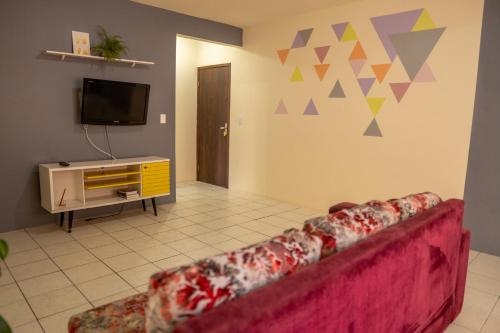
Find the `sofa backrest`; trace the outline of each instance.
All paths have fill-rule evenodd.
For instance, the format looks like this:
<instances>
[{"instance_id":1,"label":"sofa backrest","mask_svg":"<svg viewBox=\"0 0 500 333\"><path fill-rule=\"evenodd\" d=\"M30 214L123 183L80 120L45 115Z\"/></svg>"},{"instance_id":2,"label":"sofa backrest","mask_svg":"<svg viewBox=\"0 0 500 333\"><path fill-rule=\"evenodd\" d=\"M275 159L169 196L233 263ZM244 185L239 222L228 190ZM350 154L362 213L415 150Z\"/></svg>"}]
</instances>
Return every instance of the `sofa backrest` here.
<instances>
[{"instance_id":1,"label":"sofa backrest","mask_svg":"<svg viewBox=\"0 0 500 333\"><path fill-rule=\"evenodd\" d=\"M279 332L422 332L439 310L450 305L456 286L461 241L463 206L462 200L449 200L431 209L376 234L343 251L309 266L296 273L217 308L181 323L176 328L176 332L268 332L272 333Z\"/></svg>"}]
</instances>

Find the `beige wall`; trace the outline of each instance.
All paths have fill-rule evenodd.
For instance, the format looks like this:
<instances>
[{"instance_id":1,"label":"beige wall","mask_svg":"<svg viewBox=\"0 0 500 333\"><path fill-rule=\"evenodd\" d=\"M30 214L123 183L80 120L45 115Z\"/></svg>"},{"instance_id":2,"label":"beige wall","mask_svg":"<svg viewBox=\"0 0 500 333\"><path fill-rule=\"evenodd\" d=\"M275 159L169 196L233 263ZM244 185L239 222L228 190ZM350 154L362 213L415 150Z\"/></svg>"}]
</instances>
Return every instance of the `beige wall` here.
<instances>
[{"instance_id":1,"label":"beige wall","mask_svg":"<svg viewBox=\"0 0 500 333\"><path fill-rule=\"evenodd\" d=\"M198 44L194 41L190 43L188 39L181 38L177 38L176 53L176 104L175 129L176 137L176 178L177 182L191 181L196 179L196 120L197 92L196 88L197 80L197 69Z\"/></svg>"},{"instance_id":2,"label":"beige wall","mask_svg":"<svg viewBox=\"0 0 500 333\"><path fill-rule=\"evenodd\" d=\"M455 1L401 1L395 0L373 1L365 0L245 29L245 49L183 40L188 44L197 43L197 65L232 62L232 78L230 162L230 188L258 193L307 206L323 209L333 202L348 200L357 202L399 196L412 192L432 190L446 197L462 197L464 185L475 91L483 2L470 0L457 6ZM368 62L360 76L373 76L369 65L389 61L369 18L425 7L438 27L445 26L446 30L428 60L438 81L412 85L401 103L397 103L387 83L409 80L397 59L383 84L375 83L369 96L386 96L387 100L376 118L384 136L380 138L363 136L364 131L373 118L347 60L355 42L339 42L332 31L330 24L351 21L368 56ZM289 48L298 29L315 28L307 47L292 50L285 64L281 66L275 50ZM321 83L317 78L312 66L318 63L312 47L331 44L331 49L325 61L331 68ZM341 80L347 99L329 99L328 95L336 80ZM303 110L311 97L319 109L320 116L303 116ZM289 77L297 64L301 68L305 81L301 83L289 83ZM273 115L281 97L288 107L289 115ZM177 170L180 174L181 149L193 151L192 147L181 147L177 127ZM184 122L182 110L177 110L177 124Z\"/></svg>"}]
</instances>

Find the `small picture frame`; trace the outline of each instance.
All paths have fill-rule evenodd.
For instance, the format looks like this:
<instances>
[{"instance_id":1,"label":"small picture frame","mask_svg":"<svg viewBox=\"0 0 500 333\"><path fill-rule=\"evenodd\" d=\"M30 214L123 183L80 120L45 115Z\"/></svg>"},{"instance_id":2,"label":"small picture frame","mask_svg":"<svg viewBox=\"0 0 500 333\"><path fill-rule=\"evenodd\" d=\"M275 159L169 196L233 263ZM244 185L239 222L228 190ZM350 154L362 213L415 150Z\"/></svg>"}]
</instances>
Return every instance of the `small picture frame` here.
<instances>
[{"instance_id":1,"label":"small picture frame","mask_svg":"<svg viewBox=\"0 0 500 333\"><path fill-rule=\"evenodd\" d=\"M83 55L90 55L90 38L89 33L76 31L72 31L73 52L74 54Z\"/></svg>"}]
</instances>

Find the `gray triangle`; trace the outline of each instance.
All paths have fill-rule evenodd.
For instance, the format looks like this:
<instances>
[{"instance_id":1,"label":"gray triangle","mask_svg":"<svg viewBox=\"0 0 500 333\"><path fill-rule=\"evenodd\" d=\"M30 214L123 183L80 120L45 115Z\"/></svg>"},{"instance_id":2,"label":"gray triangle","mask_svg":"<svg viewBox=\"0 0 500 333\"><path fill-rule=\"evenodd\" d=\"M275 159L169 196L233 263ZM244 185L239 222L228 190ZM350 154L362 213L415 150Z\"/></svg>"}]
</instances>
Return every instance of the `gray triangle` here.
<instances>
[{"instance_id":1,"label":"gray triangle","mask_svg":"<svg viewBox=\"0 0 500 333\"><path fill-rule=\"evenodd\" d=\"M304 46L306 46L314 29L312 28L308 29L307 29L299 31L298 33L302 39L304 43Z\"/></svg>"},{"instance_id":2,"label":"gray triangle","mask_svg":"<svg viewBox=\"0 0 500 333\"><path fill-rule=\"evenodd\" d=\"M345 98L346 96L342 87L339 81L337 80L329 96L331 98Z\"/></svg>"},{"instance_id":3,"label":"gray triangle","mask_svg":"<svg viewBox=\"0 0 500 333\"><path fill-rule=\"evenodd\" d=\"M435 29L394 34L389 36L394 47L407 73L411 80L415 78L421 68L426 61L438 41L446 28L444 27Z\"/></svg>"},{"instance_id":4,"label":"gray triangle","mask_svg":"<svg viewBox=\"0 0 500 333\"><path fill-rule=\"evenodd\" d=\"M365 131L363 135L366 136L378 137L382 137L382 134L379 127L377 122L376 121L374 118L368 127Z\"/></svg>"}]
</instances>

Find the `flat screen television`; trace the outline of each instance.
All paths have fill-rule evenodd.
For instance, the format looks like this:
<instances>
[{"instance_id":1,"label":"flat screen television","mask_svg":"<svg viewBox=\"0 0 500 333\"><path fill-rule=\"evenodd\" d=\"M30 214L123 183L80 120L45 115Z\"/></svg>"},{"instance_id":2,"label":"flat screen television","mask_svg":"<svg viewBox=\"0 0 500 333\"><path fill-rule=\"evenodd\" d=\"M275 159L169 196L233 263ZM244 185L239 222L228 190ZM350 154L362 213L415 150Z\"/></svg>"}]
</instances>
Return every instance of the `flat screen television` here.
<instances>
[{"instance_id":1,"label":"flat screen television","mask_svg":"<svg viewBox=\"0 0 500 333\"><path fill-rule=\"evenodd\" d=\"M135 83L84 78L83 87L81 121L82 124L104 125L144 125L147 121L147 115L150 85Z\"/></svg>"}]
</instances>

